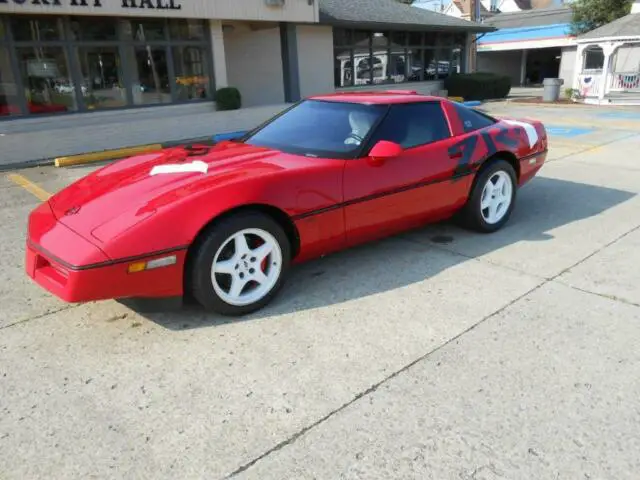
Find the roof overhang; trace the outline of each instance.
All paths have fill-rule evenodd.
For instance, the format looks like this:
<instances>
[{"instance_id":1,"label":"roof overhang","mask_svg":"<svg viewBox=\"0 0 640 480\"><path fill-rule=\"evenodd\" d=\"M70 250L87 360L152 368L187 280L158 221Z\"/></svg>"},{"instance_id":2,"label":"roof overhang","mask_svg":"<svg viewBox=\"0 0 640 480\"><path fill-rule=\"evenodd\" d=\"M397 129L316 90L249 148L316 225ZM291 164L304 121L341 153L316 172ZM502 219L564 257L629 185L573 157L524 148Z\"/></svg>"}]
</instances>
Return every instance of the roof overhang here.
<instances>
[{"instance_id":1,"label":"roof overhang","mask_svg":"<svg viewBox=\"0 0 640 480\"><path fill-rule=\"evenodd\" d=\"M435 32L480 33L484 33L496 31L496 28L470 22L472 24L468 26L435 25L423 24L389 23L385 22L351 21L333 19L321 16L320 25L328 25L336 27L365 29L366 30L395 30L404 31Z\"/></svg>"}]
</instances>

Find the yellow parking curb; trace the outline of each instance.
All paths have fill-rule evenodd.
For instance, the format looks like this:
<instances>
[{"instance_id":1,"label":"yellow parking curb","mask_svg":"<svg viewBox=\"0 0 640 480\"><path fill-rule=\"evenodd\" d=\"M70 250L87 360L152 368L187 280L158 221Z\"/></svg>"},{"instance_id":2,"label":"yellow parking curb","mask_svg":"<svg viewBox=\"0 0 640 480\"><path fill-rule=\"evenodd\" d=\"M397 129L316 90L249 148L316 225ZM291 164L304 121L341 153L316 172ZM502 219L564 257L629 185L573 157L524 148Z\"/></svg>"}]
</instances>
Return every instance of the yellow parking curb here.
<instances>
[{"instance_id":1,"label":"yellow parking curb","mask_svg":"<svg viewBox=\"0 0 640 480\"><path fill-rule=\"evenodd\" d=\"M162 144L149 144L140 146L109 150L56 158L54 163L56 167L65 167L121 158L132 155L162 150Z\"/></svg>"},{"instance_id":2,"label":"yellow parking curb","mask_svg":"<svg viewBox=\"0 0 640 480\"><path fill-rule=\"evenodd\" d=\"M458 102L463 102L464 100L464 98L462 97L455 96L451 96L447 98L451 101Z\"/></svg>"}]
</instances>

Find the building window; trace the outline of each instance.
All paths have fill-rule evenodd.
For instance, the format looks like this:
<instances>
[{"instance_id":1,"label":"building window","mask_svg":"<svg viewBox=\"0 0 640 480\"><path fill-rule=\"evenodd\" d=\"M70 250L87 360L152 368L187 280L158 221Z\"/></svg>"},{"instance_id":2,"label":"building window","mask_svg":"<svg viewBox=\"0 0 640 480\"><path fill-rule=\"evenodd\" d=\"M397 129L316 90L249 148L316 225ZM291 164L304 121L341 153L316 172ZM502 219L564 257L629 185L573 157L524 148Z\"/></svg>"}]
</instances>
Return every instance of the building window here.
<instances>
[{"instance_id":1,"label":"building window","mask_svg":"<svg viewBox=\"0 0 640 480\"><path fill-rule=\"evenodd\" d=\"M9 50L7 47L0 44L0 117L3 117L21 114L19 99L18 86L12 71Z\"/></svg>"},{"instance_id":2,"label":"building window","mask_svg":"<svg viewBox=\"0 0 640 480\"><path fill-rule=\"evenodd\" d=\"M36 47L20 47L16 48L22 83L25 89L28 111L33 114L41 114L78 111L76 92L77 85L71 78L68 58L64 47L48 47L38 46Z\"/></svg>"},{"instance_id":3,"label":"building window","mask_svg":"<svg viewBox=\"0 0 640 480\"><path fill-rule=\"evenodd\" d=\"M138 46L134 47L129 47L127 57L128 68L132 76L132 84L133 104L138 105L162 104L171 103L172 99L171 95L168 68L167 53L165 48L161 47L152 48L151 46Z\"/></svg>"},{"instance_id":4,"label":"building window","mask_svg":"<svg viewBox=\"0 0 640 480\"><path fill-rule=\"evenodd\" d=\"M20 15L11 18L11 28L13 33L13 37L16 42L29 41L38 42L63 40L63 29L62 20L58 17L36 17Z\"/></svg>"},{"instance_id":5,"label":"building window","mask_svg":"<svg viewBox=\"0 0 640 480\"><path fill-rule=\"evenodd\" d=\"M208 56L206 50L200 47L192 46L173 47L173 60L175 69L177 97L181 101L204 99L211 98L211 93L209 87L209 67Z\"/></svg>"},{"instance_id":6,"label":"building window","mask_svg":"<svg viewBox=\"0 0 640 480\"><path fill-rule=\"evenodd\" d=\"M123 107L127 105L127 98L123 73L123 68L118 47L114 46L109 47L92 46L78 48L78 58L81 71L81 77L84 81L81 88L86 106L89 110Z\"/></svg>"},{"instance_id":7,"label":"building window","mask_svg":"<svg viewBox=\"0 0 640 480\"><path fill-rule=\"evenodd\" d=\"M444 79L454 72L460 72L460 55L464 42L464 36L445 33L388 31L378 32L335 28L334 33L334 81L336 88L377 84L393 84Z\"/></svg>"},{"instance_id":8,"label":"building window","mask_svg":"<svg viewBox=\"0 0 640 480\"><path fill-rule=\"evenodd\" d=\"M589 47L585 50L584 55L584 60L583 71L588 71L597 72L602 71L604 64L604 53L602 48L597 46Z\"/></svg>"},{"instance_id":9,"label":"building window","mask_svg":"<svg viewBox=\"0 0 640 480\"><path fill-rule=\"evenodd\" d=\"M213 83L210 38L206 21L174 19L122 19L102 17L6 15L0 17L0 116L85 111L208 100L212 98Z\"/></svg>"}]
</instances>

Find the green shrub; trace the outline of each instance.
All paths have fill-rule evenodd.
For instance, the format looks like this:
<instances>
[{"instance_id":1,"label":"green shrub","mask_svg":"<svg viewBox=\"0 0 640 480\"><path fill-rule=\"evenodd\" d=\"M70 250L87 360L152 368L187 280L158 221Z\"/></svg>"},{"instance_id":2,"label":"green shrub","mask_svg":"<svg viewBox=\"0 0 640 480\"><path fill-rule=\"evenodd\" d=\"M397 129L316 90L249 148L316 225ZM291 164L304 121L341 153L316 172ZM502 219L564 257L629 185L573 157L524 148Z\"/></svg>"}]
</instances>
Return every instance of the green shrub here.
<instances>
[{"instance_id":1,"label":"green shrub","mask_svg":"<svg viewBox=\"0 0 640 480\"><path fill-rule=\"evenodd\" d=\"M225 87L217 90L215 96L217 110L233 110L241 108L241 95L238 89L233 87Z\"/></svg>"},{"instance_id":2,"label":"green shrub","mask_svg":"<svg viewBox=\"0 0 640 480\"><path fill-rule=\"evenodd\" d=\"M506 98L511 90L511 80L509 76L486 72L478 72L466 74L455 74L445 79L444 86L450 96L464 97L465 101L472 100L480 100Z\"/></svg>"}]
</instances>

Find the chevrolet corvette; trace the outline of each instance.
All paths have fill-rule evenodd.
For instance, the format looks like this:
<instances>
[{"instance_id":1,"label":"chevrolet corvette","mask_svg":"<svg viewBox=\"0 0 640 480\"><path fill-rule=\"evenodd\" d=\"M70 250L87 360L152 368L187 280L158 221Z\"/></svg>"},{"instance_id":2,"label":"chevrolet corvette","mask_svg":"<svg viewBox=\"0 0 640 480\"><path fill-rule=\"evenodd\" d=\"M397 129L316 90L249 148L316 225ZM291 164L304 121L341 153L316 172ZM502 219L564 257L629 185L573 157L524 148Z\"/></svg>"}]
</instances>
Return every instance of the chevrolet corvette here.
<instances>
[{"instance_id":1,"label":"chevrolet corvette","mask_svg":"<svg viewBox=\"0 0 640 480\"><path fill-rule=\"evenodd\" d=\"M240 137L212 143L185 145L130 157L100 168L55 194L29 215L26 249L26 272L38 285L65 301L74 303L110 299L192 298L207 309L225 315L242 315L264 307L277 295L292 265L437 221L455 217L468 228L489 234L503 228L514 208L517 191L536 175L546 160L548 141L544 125L536 120L497 118L455 102L410 91L390 91L337 93L306 98Z\"/></svg>"}]
</instances>

